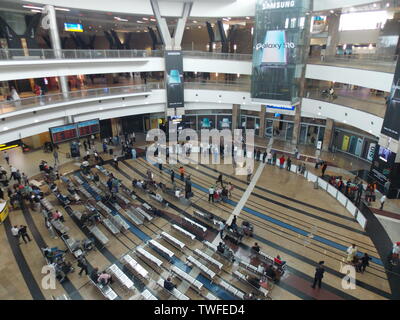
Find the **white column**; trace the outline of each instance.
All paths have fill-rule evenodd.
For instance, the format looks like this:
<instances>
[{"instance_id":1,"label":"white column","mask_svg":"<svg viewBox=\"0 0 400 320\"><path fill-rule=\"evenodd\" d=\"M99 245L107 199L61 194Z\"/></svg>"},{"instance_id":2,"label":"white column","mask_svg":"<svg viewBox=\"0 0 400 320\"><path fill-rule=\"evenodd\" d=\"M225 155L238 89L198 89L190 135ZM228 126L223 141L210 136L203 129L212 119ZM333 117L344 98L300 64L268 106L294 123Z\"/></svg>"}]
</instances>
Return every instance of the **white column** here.
<instances>
[{"instance_id":1,"label":"white column","mask_svg":"<svg viewBox=\"0 0 400 320\"><path fill-rule=\"evenodd\" d=\"M186 24L187 18L189 17L192 6L192 2L186 2L188 3L184 3L183 14L182 12L182 17L178 19L178 22L176 28L175 35L173 39L173 49L176 50L181 50L181 44Z\"/></svg>"},{"instance_id":2,"label":"white column","mask_svg":"<svg viewBox=\"0 0 400 320\"><path fill-rule=\"evenodd\" d=\"M154 15L156 18L159 30L165 46L165 50L171 50L173 49L172 40L165 18L162 18L157 0L151 0L151 4L153 11Z\"/></svg>"},{"instance_id":3,"label":"white column","mask_svg":"<svg viewBox=\"0 0 400 320\"><path fill-rule=\"evenodd\" d=\"M56 17L56 14L54 6L50 5L46 5L45 8L44 13L46 13L49 20L49 25L50 37L53 50L54 50L56 59L60 59L62 58L61 49L62 49L59 35ZM61 76L60 75L59 80L60 87L64 97L67 98L69 89L68 88L67 79L65 76Z\"/></svg>"}]
</instances>

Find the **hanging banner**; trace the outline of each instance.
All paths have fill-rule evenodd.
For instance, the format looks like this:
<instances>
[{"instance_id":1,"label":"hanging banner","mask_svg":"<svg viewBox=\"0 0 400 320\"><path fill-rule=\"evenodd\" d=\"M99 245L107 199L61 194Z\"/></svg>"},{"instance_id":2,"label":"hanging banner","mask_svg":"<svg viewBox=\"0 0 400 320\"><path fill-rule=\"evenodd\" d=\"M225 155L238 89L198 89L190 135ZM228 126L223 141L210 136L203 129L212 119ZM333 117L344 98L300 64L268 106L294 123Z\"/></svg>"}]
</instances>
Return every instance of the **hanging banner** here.
<instances>
[{"instance_id":1,"label":"hanging banner","mask_svg":"<svg viewBox=\"0 0 400 320\"><path fill-rule=\"evenodd\" d=\"M183 59L181 51L165 51L165 66L166 74L165 78L167 93L167 108L177 108L184 107L184 95L183 72Z\"/></svg>"},{"instance_id":2,"label":"hanging banner","mask_svg":"<svg viewBox=\"0 0 400 320\"><path fill-rule=\"evenodd\" d=\"M387 100L387 107L381 133L385 135L393 138L399 141L400 135L400 59L398 58L396 70L394 75L393 86L392 84L391 94Z\"/></svg>"},{"instance_id":3,"label":"hanging banner","mask_svg":"<svg viewBox=\"0 0 400 320\"><path fill-rule=\"evenodd\" d=\"M298 100L299 82L305 64L304 60L308 52L308 48L304 47L309 29L310 18L305 14L311 10L310 0L281 1L273 0L257 0L256 7L253 54L253 62L251 96L256 101L271 100L284 102L292 104Z\"/></svg>"}]
</instances>

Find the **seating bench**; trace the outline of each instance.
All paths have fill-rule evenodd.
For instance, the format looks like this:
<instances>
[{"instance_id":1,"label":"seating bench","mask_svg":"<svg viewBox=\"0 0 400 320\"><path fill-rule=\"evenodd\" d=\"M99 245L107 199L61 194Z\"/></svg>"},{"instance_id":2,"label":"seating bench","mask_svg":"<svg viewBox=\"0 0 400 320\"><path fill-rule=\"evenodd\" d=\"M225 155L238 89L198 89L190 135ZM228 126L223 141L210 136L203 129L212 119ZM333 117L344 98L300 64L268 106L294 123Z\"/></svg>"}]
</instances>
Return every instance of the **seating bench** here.
<instances>
[{"instance_id":1,"label":"seating bench","mask_svg":"<svg viewBox=\"0 0 400 320\"><path fill-rule=\"evenodd\" d=\"M110 217L113 222L120 230L123 229L127 230L131 228L130 227L128 223L119 215L111 215L111 217Z\"/></svg>"},{"instance_id":2,"label":"seating bench","mask_svg":"<svg viewBox=\"0 0 400 320\"><path fill-rule=\"evenodd\" d=\"M91 283L99 289L103 296L109 300L114 300L118 298L118 296L113 289L109 286L108 285L104 286L95 282L88 276L89 279Z\"/></svg>"},{"instance_id":3,"label":"seating bench","mask_svg":"<svg viewBox=\"0 0 400 320\"><path fill-rule=\"evenodd\" d=\"M158 285L164 289L164 291L166 291L172 295L179 300L190 300L188 297L175 288L171 290L166 289L164 286L164 284L165 280L162 278L160 278L157 282Z\"/></svg>"},{"instance_id":4,"label":"seating bench","mask_svg":"<svg viewBox=\"0 0 400 320\"><path fill-rule=\"evenodd\" d=\"M143 224L143 220L139 218L139 214L135 214L134 212L129 209L125 210L126 215L137 225L141 225ZM144 217L143 218L144 220Z\"/></svg>"},{"instance_id":5,"label":"seating bench","mask_svg":"<svg viewBox=\"0 0 400 320\"><path fill-rule=\"evenodd\" d=\"M258 275L262 275L259 271L258 273L258 268L246 262L241 260L240 262L239 260L239 266L240 266Z\"/></svg>"},{"instance_id":6,"label":"seating bench","mask_svg":"<svg viewBox=\"0 0 400 320\"><path fill-rule=\"evenodd\" d=\"M149 241L150 246L157 249L162 252L162 253L166 255L171 259L174 255L174 254L171 250L167 249L167 248L156 241L152 239L152 240Z\"/></svg>"},{"instance_id":7,"label":"seating bench","mask_svg":"<svg viewBox=\"0 0 400 320\"><path fill-rule=\"evenodd\" d=\"M186 281L193 287L198 290L201 290L203 286L203 284L199 281L194 278L187 273L175 266L172 266L171 271L175 274L181 279Z\"/></svg>"},{"instance_id":8,"label":"seating bench","mask_svg":"<svg viewBox=\"0 0 400 320\"><path fill-rule=\"evenodd\" d=\"M89 231L94 235L99 242L104 246L109 242L109 240L100 229L96 226L91 226L93 227L88 227Z\"/></svg>"},{"instance_id":9,"label":"seating bench","mask_svg":"<svg viewBox=\"0 0 400 320\"><path fill-rule=\"evenodd\" d=\"M195 249L195 254L201 257L206 260L210 263L215 266L219 269L221 270L223 266L223 264L213 258L202 251L198 249Z\"/></svg>"},{"instance_id":10,"label":"seating bench","mask_svg":"<svg viewBox=\"0 0 400 320\"><path fill-rule=\"evenodd\" d=\"M244 297L244 293L227 283L226 281L222 280L221 279L220 285L235 296L241 299L245 298Z\"/></svg>"},{"instance_id":11,"label":"seating bench","mask_svg":"<svg viewBox=\"0 0 400 320\"><path fill-rule=\"evenodd\" d=\"M187 261L188 261L194 265L198 268L204 273L212 279L215 277L216 273L214 272L210 269L204 265L195 258L193 256L189 256L187 259Z\"/></svg>"},{"instance_id":12,"label":"seating bench","mask_svg":"<svg viewBox=\"0 0 400 320\"><path fill-rule=\"evenodd\" d=\"M115 264L113 264L108 268L109 272L113 274L119 281L120 283L128 289L132 289L134 286L134 285L133 281L129 279L123 271Z\"/></svg>"},{"instance_id":13,"label":"seating bench","mask_svg":"<svg viewBox=\"0 0 400 320\"><path fill-rule=\"evenodd\" d=\"M120 230L109 220L111 219L103 219L102 222L105 227L113 234L116 235L120 233Z\"/></svg>"},{"instance_id":14,"label":"seating bench","mask_svg":"<svg viewBox=\"0 0 400 320\"><path fill-rule=\"evenodd\" d=\"M185 243L182 242L169 234L165 232L162 232L161 235L162 238L175 247L177 247L179 249L183 250L185 246Z\"/></svg>"},{"instance_id":15,"label":"seating bench","mask_svg":"<svg viewBox=\"0 0 400 320\"><path fill-rule=\"evenodd\" d=\"M135 272L145 279L148 279L149 277L149 272L143 267L134 259L128 254L123 257L123 262L130 266Z\"/></svg>"},{"instance_id":16,"label":"seating bench","mask_svg":"<svg viewBox=\"0 0 400 320\"><path fill-rule=\"evenodd\" d=\"M197 237L196 236L186 230L175 224L173 224L172 227L173 228L185 236L191 238L191 240L193 240Z\"/></svg>"},{"instance_id":17,"label":"seating bench","mask_svg":"<svg viewBox=\"0 0 400 320\"><path fill-rule=\"evenodd\" d=\"M141 208L140 207L136 207L135 210L144 217L148 220L150 221L154 218L146 212Z\"/></svg>"},{"instance_id":18,"label":"seating bench","mask_svg":"<svg viewBox=\"0 0 400 320\"><path fill-rule=\"evenodd\" d=\"M158 298L153 295L147 288L146 290L145 290L141 293L142 297L146 300L158 300Z\"/></svg>"},{"instance_id":19,"label":"seating bench","mask_svg":"<svg viewBox=\"0 0 400 320\"><path fill-rule=\"evenodd\" d=\"M255 288L254 285L253 285L248 281L248 277L240 272L239 271L235 271L233 274L234 278L235 277L244 283L248 285L250 285L254 288L261 292L263 295L267 297L269 293L269 290L266 289L261 286L259 288Z\"/></svg>"},{"instance_id":20,"label":"seating bench","mask_svg":"<svg viewBox=\"0 0 400 320\"><path fill-rule=\"evenodd\" d=\"M182 218L188 223L196 228L201 229L203 232L204 234L207 230L207 228L194 221L193 220L186 217Z\"/></svg>"},{"instance_id":21,"label":"seating bench","mask_svg":"<svg viewBox=\"0 0 400 320\"><path fill-rule=\"evenodd\" d=\"M144 257L150 261L155 264L160 268L163 262L159 259L144 249L140 247L136 249L137 252Z\"/></svg>"},{"instance_id":22,"label":"seating bench","mask_svg":"<svg viewBox=\"0 0 400 320\"><path fill-rule=\"evenodd\" d=\"M219 298L210 293L207 293L205 296L206 299L209 300L220 300Z\"/></svg>"}]
</instances>

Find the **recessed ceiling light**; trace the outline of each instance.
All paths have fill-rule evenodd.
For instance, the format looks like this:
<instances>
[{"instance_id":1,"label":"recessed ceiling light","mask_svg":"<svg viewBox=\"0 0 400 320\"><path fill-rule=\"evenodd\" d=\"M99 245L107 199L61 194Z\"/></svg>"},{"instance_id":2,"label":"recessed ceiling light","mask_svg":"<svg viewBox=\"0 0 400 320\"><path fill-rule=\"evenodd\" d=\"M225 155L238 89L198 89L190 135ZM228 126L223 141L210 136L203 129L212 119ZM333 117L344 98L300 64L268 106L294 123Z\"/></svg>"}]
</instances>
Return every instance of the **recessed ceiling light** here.
<instances>
[{"instance_id":1,"label":"recessed ceiling light","mask_svg":"<svg viewBox=\"0 0 400 320\"><path fill-rule=\"evenodd\" d=\"M197 21L195 20L193 20L193 23L197 23Z\"/></svg>"},{"instance_id":2,"label":"recessed ceiling light","mask_svg":"<svg viewBox=\"0 0 400 320\"><path fill-rule=\"evenodd\" d=\"M156 22L156 19L152 18L151 17L150 21Z\"/></svg>"},{"instance_id":3,"label":"recessed ceiling light","mask_svg":"<svg viewBox=\"0 0 400 320\"><path fill-rule=\"evenodd\" d=\"M142 19L146 21L148 21L150 19L143 17Z\"/></svg>"},{"instance_id":4,"label":"recessed ceiling light","mask_svg":"<svg viewBox=\"0 0 400 320\"><path fill-rule=\"evenodd\" d=\"M145 23L143 21L137 20L137 23Z\"/></svg>"},{"instance_id":5,"label":"recessed ceiling light","mask_svg":"<svg viewBox=\"0 0 400 320\"><path fill-rule=\"evenodd\" d=\"M42 13L42 10L32 9L31 8L31 12L40 13Z\"/></svg>"},{"instance_id":6,"label":"recessed ceiling light","mask_svg":"<svg viewBox=\"0 0 400 320\"><path fill-rule=\"evenodd\" d=\"M9 130L8 129L8 127L3 127L3 131Z\"/></svg>"},{"instance_id":7,"label":"recessed ceiling light","mask_svg":"<svg viewBox=\"0 0 400 320\"><path fill-rule=\"evenodd\" d=\"M29 5L23 5L22 7L30 9L43 10L43 8L42 7L38 7Z\"/></svg>"},{"instance_id":8,"label":"recessed ceiling light","mask_svg":"<svg viewBox=\"0 0 400 320\"><path fill-rule=\"evenodd\" d=\"M249 18L251 17L246 17L247 20L251 19Z\"/></svg>"},{"instance_id":9,"label":"recessed ceiling light","mask_svg":"<svg viewBox=\"0 0 400 320\"><path fill-rule=\"evenodd\" d=\"M66 8L55 7L55 10L62 11L68 11L66 12L72 11L70 9Z\"/></svg>"}]
</instances>

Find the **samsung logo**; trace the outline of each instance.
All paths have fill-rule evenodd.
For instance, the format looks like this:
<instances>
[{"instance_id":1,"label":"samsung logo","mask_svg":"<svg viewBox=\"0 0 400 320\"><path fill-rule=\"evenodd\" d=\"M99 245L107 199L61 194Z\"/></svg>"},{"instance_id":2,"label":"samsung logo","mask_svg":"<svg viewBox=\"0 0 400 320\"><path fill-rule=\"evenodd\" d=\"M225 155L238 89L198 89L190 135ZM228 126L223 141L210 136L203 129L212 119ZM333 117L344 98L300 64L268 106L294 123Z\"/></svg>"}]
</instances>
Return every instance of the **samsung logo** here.
<instances>
[{"instance_id":1,"label":"samsung logo","mask_svg":"<svg viewBox=\"0 0 400 320\"><path fill-rule=\"evenodd\" d=\"M280 1L272 2L268 1L263 3L263 10L270 9L278 9L287 8L291 8L295 6L295 1Z\"/></svg>"}]
</instances>

